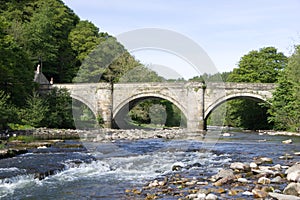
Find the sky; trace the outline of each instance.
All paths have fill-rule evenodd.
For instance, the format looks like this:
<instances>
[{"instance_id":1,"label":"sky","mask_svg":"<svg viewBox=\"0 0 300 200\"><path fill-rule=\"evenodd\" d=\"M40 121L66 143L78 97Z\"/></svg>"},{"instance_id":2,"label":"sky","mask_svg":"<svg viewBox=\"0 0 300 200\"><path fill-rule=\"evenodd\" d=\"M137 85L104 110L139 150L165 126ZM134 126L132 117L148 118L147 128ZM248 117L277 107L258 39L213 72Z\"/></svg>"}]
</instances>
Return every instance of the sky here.
<instances>
[{"instance_id":1,"label":"sky","mask_svg":"<svg viewBox=\"0 0 300 200\"><path fill-rule=\"evenodd\" d=\"M125 0L62 0L83 20L88 20L92 22L99 28L101 32L107 32L116 37L121 34L138 29L153 28L169 30L182 35L190 39L199 45L203 49L213 62L218 72L231 71L237 66L238 62L242 56L253 50L268 46L273 46L286 55L290 55L293 49L293 45L300 43L300 0L294 0L195 0ZM156 49L145 49L140 51L132 52L134 56L144 64L171 67L175 66L174 70L185 78L193 76L196 72L191 69L188 62L177 55L164 51L160 51Z\"/></svg>"}]
</instances>

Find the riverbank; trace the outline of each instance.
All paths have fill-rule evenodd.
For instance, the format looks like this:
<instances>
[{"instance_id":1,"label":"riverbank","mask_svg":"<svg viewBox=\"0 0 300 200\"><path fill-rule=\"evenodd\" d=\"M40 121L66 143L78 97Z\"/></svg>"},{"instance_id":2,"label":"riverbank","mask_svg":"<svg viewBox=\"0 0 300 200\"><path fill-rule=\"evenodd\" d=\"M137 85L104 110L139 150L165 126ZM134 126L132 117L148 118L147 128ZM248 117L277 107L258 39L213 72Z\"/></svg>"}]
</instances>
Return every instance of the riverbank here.
<instances>
[{"instance_id":1,"label":"riverbank","mask_svg":"<svg viewBox=\"0 0 300 200\"><path fill-rule=\"evenodd\" d=\"M38 140L69 139L77 139L88 140L97 142L106 141L110 141L120 139L133 140L142 139L157 138L174 139L187 138L195 136L202 137L207 133L206 131L192 130L188 130L181 128L170 128L148 129L128 129L124 130L120 129L116 129L104 128L92 130L66 129L37 128L30 130L4 131L0 132L0 140L7 140L8 138L15 137L20 135L31 136ZM296 136L300 136L300 133L282 131L264 130L260 130L256 133L260 135L266 134L269 135ZM227 132L235 132L254 133L250 130L245 130L232 128L222 127L210 127L209 131L210 130L215 131L219 131L221 136L222 135Z\"/></svg>"}]
</instances>

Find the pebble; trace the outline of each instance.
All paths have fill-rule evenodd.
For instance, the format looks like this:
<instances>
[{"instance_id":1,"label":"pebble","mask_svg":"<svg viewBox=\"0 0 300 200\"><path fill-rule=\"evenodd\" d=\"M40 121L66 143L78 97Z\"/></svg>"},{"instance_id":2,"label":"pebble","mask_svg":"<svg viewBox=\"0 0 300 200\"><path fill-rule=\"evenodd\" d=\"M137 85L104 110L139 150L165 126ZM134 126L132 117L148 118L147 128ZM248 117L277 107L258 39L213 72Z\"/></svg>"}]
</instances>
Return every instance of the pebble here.
<instances>
[{"instance_id":1,"label":"pebble","mask_svg":"<svg viewBox=\"0 0 300 200\"><path fill-rule=\"evenodd\" d=\"M249 196L253 196L253 193L249 191L246 191L242 193L242 195Z\"/></svg>"},{"instance_id":2,"label":"pebble","mask_svg":"<svg viewBox=\"0 0 300 200\"><path fill-rule=\"evenodd\" d=\"M204 182L198 182L195 184L200 185L208 185L208 182L206 181Z\"/></svg>"}]
</instances>

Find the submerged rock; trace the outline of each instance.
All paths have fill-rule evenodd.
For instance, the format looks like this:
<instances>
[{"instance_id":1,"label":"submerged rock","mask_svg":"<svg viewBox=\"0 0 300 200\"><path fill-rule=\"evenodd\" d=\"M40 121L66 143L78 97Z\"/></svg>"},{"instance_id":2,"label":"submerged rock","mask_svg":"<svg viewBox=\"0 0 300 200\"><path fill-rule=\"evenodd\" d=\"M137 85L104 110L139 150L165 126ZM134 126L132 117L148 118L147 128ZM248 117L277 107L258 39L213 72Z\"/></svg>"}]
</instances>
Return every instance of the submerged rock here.
<instances>
[{"instance_id":1,"label":"submerged rock","mask_svg":"<svg viewBox=\"0 0 300 200\"><path fill-rule=\"evenodd\" d=\"M291 144L293 142L291 141L293 140L290 139L282 141L283 144Z\"/></svg>"},{"instance_id":2,"label":"submerged rock","mask_svg":"<svg viewBox=\"0 0 300 200\"><path fill-rule=\"evenodd\" d=\"M260 164L266 163L267 164L272 164L273 162L272 158L264 157L259 157L261 158L256 158L254 161L255 163L259 165Z\"/></svg>"},{"instance_id":3,"label":"submerged rock","mask_svg":"<svg viewBox=\"0 0 300 200\"><path fill-rule=\"evenodd\" d=\"M265 184L270 184L271 182L271 180L265 177L261 177L258 179L258 183L260 184L267 185Z\"/></svg>"},{"instance_id":4,"label":"submerged rock","mask_svg":"<svg viewBox=\"0 0 300 200\"><path fill-rule=\"evenodd\" d=\"M216 175L211 178L214 180L218 180L212 185L216 186L220 186L226 183L232 182L236 178L232 170L230 169L221 169Z\"/></svg>"},{"instance_id":5,"label":"submerged rock","mask_svg":"<svg viewBox=\"0 0 300 200\"><path fill-rule=\"evenodd\" d=\"M289 195L300 196L300 183L291 183L284 189L283 193L287 195Z\"/></svg>"},{"instance_id":6,"label":"submerged rock","mask_svg":"<svg viewBox=\"0 0 300 200\"><path fill-rule=\"evenodd\" d=\"M274 198L278 200L300 200L300 197L297 197L292 195L288 195L277 193L271 192L269 193L268 193L270 197Z\"/></svg>"},{"instance_id":7,"label":"submerged rock","mask_svg":"<svg viewBox=\"0 0 300 200\"><path fill-rule=\"evenodd\" d=\"M205 197L205 200L216 200L219 198L214 194L211 193L209 194Z\"/></svg>"},{"instance_id":8,"label":"submerged rock","mask_svg":"<svg viewBox=\"0 0 300 200\"><path fill-rule=\"evenodd\" d=\"M264 191L257 189L253 189L252 192L255 198L264 198L268 196L268 193Z\"/></svg>"},{"instance_id":9,"label":"submerged rock","mask_svg":"<svg viewBox=\"0 0 300 200\"><path fill-rule=\"evenodd\" d=\"M236 170L234 169L248 171L250 170L250 165L248 163L234 162L235 163L231 163L230 168Z\"/></svg>"},{"instance_id":10,"label":"submerged rock","mask_svg":"<svg viewBox=\"0 0 300 200\"><path fill-rule=\"evenodd\" d=\"M300 164L296 164L286 170L285 173L286 175L287 173L287 180L291 181L300 182Z\"/></svg>"}]
</instances>

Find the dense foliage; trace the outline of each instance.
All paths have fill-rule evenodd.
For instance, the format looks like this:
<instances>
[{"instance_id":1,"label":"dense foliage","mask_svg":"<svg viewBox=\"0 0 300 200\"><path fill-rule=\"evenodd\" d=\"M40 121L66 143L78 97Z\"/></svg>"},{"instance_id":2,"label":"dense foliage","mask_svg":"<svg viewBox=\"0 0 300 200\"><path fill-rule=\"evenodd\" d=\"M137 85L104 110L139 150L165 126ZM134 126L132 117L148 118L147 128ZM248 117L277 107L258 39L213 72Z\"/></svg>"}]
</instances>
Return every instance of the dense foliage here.
<instances>
[{"instance_id":1,"label":"dense foliage","mask_svg":"<svg viewBox=\"0 0 300 200\"><path fill-rule=\"evenodd\" d=\"M273 94L273 98L271 101L273 106L269 110L270 115L269 121L275 123L275 128L281 130L300 131L300 71L300 46L296 46L293 55L289 58L287 67L283 70L279 77L278 86Z\"/></svg>"}]
</instances>

